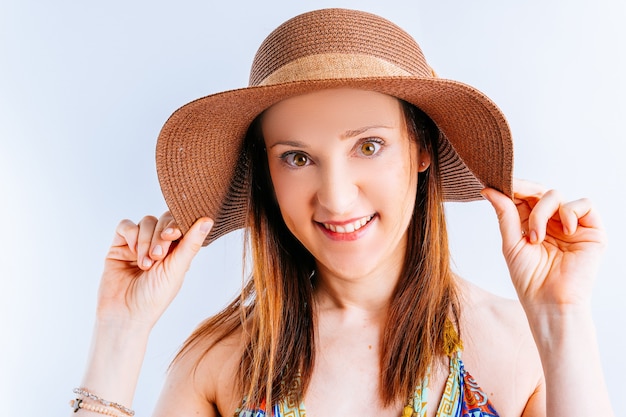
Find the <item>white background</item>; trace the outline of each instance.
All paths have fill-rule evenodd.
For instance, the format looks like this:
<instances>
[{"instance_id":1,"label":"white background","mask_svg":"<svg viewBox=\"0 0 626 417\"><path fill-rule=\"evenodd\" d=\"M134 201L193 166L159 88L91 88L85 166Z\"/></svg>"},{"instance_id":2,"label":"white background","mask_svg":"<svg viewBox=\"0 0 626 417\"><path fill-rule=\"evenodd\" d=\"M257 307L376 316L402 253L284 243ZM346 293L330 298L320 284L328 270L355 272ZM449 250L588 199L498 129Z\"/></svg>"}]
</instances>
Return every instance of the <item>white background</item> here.
<instances>
[{"instance_id":1,"label":"white background","mask_svg":"<svg viewBox=\"0 0 626 417\"><path fill-rule=\"evenodd\" d=\"M331 6L365 9L391 19L413 35L440 76L467 82L489 95L507 114L515 138L516 175L558 188L569 198L591 196L602 213L611 241L594 294L594 311L603 361L612 400L621 415L626 371L624 330L626 319L624 259L626 228L623 220L625 171L623 122L626 112L626 24L626 6L620 1L383 1L303 1L219 2L186 0L172 1L70 1L0 0L0 320L0 402L4 415L38 416L68 414L72 388L80 383L91 333L96 290L103 258L118 220L126 217L138 221L145 213L160 214L165 208L155 173L154 144L163 122L176 108L197 97L245 85L254 52L264 37L277 25L302 11ZM165 370L180 344L198 322L226 304L240 286L241 237L235 232L200 252L181 293L153 331L134 405L139 416L150 414L163 381ZM499 294L514 296L501 258L495 216L486 202L449 205L449 219L455 268L461 275Z\"/></svg>"}]
</instances>

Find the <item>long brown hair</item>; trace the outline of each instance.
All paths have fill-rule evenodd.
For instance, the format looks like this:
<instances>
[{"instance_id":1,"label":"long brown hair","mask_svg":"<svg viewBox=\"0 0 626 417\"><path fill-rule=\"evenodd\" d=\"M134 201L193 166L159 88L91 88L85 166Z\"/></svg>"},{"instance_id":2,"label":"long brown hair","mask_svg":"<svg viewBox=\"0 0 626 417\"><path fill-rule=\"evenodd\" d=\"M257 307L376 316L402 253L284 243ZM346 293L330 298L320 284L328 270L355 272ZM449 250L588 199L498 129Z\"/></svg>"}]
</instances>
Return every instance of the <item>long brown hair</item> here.
<instances>
[{"instance_id":1,"label":"long brown hair","mask_svg":"<svg viewBox=\"0 0 626 417\"><path fill-rule=\"evenodd\" d=\"M260 125L259 117L248 130L241 159L241 168L246 169L250 183L248 224L245 232L246 246L251 252L251 275L240 296L218 314L204 322L189 338L177 356L183 355L192 345L210 339L206 351L221 340L242 328L245 346L237 379L245 407L253 407L266 401L270 406L288 397L299 402L310 382L315 360L315 323L312 279L315 269L314 258L287 229L274 196ZM380 397L384 405L407 400L435 360L446 352L444 337L447 321L451 318L457 328L460 312L455 283L451 272L438 161L438 130L430 118L412 104L401 101L409 137L431 156L430 168L419 174L417 195L408 232L407 246L402 272L389 304L388 316L380 347Z\"/></svg>"}]
</instances>

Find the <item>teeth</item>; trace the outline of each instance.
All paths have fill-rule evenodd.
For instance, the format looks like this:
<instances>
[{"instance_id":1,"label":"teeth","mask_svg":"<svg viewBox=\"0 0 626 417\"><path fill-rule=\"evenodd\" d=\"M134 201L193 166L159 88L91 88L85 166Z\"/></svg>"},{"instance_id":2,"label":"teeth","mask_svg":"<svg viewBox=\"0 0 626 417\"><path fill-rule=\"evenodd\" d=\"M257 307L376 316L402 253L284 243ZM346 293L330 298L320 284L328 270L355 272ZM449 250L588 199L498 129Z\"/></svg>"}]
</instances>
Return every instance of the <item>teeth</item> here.
<instances>
[{"instance_id":1,"label":"teeth","mask_svg":"<svg viewBox=\"0 0 626 417\"><path fill-rule=\"evenodd\" d=\"M326 229L336 233L351 233L359 229L367 224L373 217L371 214L370 216L366 216L351 223L344 225L337 225L322 223Z\"/></svg>"}]
</instances>

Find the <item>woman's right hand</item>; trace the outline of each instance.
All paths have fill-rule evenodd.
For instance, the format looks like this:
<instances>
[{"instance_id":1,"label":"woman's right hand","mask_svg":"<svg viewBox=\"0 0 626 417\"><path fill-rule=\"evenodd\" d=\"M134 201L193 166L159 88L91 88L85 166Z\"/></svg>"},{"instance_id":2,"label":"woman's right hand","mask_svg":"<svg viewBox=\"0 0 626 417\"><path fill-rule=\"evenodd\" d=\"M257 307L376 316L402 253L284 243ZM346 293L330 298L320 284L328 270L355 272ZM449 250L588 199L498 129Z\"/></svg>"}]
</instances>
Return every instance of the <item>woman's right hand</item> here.
<instances>
[{"instance_id":1,"label":"woman's right hand","mask_svg":"<svg viewBox=\"0 0 626 417\"><path fill-rule=\"evenodd\" d=\"M213 221L208 218L202 218L196 221L186 234L181 238L182 234L170 213L166 212L158 219L152 216L146 216L137 224L127 220L121 221L117 227L113 241L106 258L98 296L97 317L99 321L145 325L151 328L156 322L177 294L193 258L197 254L213 225Z\"/></svg>"}]
</instances>

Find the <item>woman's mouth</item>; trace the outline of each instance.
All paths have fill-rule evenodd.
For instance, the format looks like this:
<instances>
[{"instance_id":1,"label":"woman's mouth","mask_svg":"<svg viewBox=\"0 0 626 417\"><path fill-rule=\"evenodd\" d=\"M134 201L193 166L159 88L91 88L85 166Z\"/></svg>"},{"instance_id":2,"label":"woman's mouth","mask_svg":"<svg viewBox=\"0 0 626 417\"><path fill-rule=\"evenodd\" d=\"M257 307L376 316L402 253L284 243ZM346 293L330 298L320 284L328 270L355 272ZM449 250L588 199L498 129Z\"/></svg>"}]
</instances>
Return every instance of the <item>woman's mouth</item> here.
<instances>
[{"instance_id":1,"label":"woman's mouth","mask_svg":"<svg viewBox=\"0 0 626 417\"><path fill-rule=\"evenodd\" d=\"M374 215L369 215L348 223L340 225L325 223L321 223L325 229L329 230L335 233L342 234L352 233L360 229L368 223L370 222Z\"/></svg>"}]
</instances>

